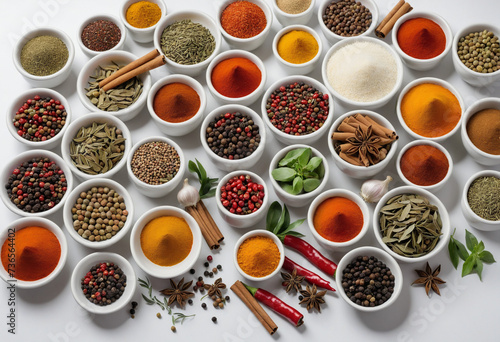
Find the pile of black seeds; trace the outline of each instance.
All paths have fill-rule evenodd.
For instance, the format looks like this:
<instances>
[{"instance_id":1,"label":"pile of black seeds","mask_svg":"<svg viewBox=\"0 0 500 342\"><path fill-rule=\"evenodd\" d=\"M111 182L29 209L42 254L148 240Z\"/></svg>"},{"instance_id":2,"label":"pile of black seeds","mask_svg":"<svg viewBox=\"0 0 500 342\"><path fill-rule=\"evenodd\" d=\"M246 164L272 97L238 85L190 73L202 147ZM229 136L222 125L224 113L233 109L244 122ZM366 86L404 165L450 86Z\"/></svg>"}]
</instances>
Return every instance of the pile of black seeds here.
<instances>
[{"instance_id":1,"label":"pile of black seeds","mask_svg":"<svg viewBox=\"0 0 500 342\"><path fill-rule=\"evenodd\" d=\"M81 281L81 288L86 298L94 304L101 306L109 305L119 299L124 293L126 285L126 276L120 268L113 263L103 263L105 262L94 265Z\"/></svg>"},{"instance_id":2,"label":"pile of black seeds","mask_svg":"<svg viewBox=\"0 0 500 342\"><path fill-rule=\"evenodd\" d=\"M329 30L340 36L346 37L357 36L365 32L370 26L372 22L372 15L369 9L360 3L353 0L342 0L338 1L331 2L325 9L325 11L322 17L324 23Z\"/></svg>"}]
</instances>

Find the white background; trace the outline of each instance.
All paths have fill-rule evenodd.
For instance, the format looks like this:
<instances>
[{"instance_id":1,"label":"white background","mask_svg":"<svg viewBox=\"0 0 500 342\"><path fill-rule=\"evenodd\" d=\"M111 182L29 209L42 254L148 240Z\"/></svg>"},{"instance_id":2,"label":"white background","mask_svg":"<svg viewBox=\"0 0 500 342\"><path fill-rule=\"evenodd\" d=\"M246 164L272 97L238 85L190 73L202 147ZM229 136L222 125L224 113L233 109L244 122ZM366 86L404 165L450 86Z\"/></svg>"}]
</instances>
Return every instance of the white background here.
<instances>
[{"instance_id":1,"label":"white background","mask_svg":"<svg viewBox=\"0 0 500 342\"><path fill-rule=\"evenodd\" d=\"M141 287L133 298L140 303L135 320L130 319L128 308L109 316L92 316L81 309L72 298L69 283L72 270L78 261L93 250L83 247L68 236L69 252L66 267L54 281L41 289L17 291L17 327L15 337L7 333L7 285L0 282L0 341L63 341L118 340L129 341L147 338L152 340L233 341L325 339L359 341L434 341L438 340L457 341L495 341L498 334L498 286L500 282L499 263L485 266L482 283L475 274L462 278L451 264L446 249L429 262L432 267L442 264L441 277L448 282L442 289L442 296L426 297L424 289L409 286L416 278L415 268L423 268L424 264L402 264L404 286L398 301L387 310L374 314L358 312L341 300L337 294L328 294L321 314L299 307L297 296L286 294L277 277L260 284L305 314L305 324L297 329L280 317L269 311L280 329L271 338L236 296L228 290L232 300L223 310L201 310L199 293L194 298L194 305L184 309L186 314L196 314L195 318L177 326L177 334L170 332L171 323L165 313L162 321L155 317L158 307L148 307L140 297ZM2 76L0 84L0 99L4 109L13 97L31 86L15 71L11 58L13 41L31 26L52 26L68 33L74 41L76 52L70 78L55 89L69 99L74 120L87 113L74 91L78 72L89 58L83 54L76 42L78 25L89 16L104 13L118 15L122 1L100 0L73 1L65 0L11 1L1 0L0 5L0 52ZM451 214L452 226L457 228L457 237L463 242L467 225L460 210L459 201L465 181L483 167L472 161L464 149L458 133L443 143L451 154L455 165L453 175L444 189L437 193ZM446 19L454 32L466 25L478 22L494 24L498 21L499 3L489 0L464 1L442 0L420 0L411 2L415 10L433 11ZM417 72L405 68L404 86L413 79L425 76L435 76L449 81L460 91L467 107L480 98L499 95L499 84L483 88L473 88L462 81L454 71L449 54L436 70ZM239 277L232 262L233 244L246 230L235 229L224 223L217 212L215 199L205 201L226 238L219 254L215 252L213 265L222 264L224 269L220 274L228 287ZM286 75L272 54L271 42L281 26L274 17L271 33L263 45L254 52L265 62L268 73L267 86ZM225 174L213 166L201 148L198 129L189 135L174 139L182 148L188 159L198 158L209 170L211 176L221 177ZM139 195L122 169L116 177L130 192L136 203L135 220L150 208L163 204L178 206L175 193L156 201ZM128 124L135 142L147 136L161 135L145 109ZM195 0L179 1L166 0L168 12L195 8L215 17L220 1ZM3 115L0 126L0 160L6 161L27 149L13 139L7 131ZM358 193L362 181L351 179L340 173L329 157L332 170L327 188L345 188ZM269 186L268 165L274 153L284 146L269 135L264 158L251 170L263 176ZM500 233L483 231L471 230L496 257L500 260ZM392 122L400 136L400 148L411 139L400 126L396 116L394 99L379 111ZM107 250L122 255L131 261L140 277L146 276L131 259L128 237ZM139 56L151 50L154 44L137 44L128 37L123 48ZM18 218L0 203L1 229ZM389 173L393 178L392 187L403 185L396 175L394 162L376 178L384 179ZM393 0L376 0L382 19L397 1ZM326 276L292 250L287 249L286 254L304 266ZM202 264L209 252L204 242L201 256L196 265L197 275L204 271ZM326 156L330 156L325 135L315 146ZM170 73L165 67L152 71L153 82ZM306 216L307 207L291 210L293 220ZM154 289L158 291L168 286L168 281L153 279ZM372 231L358 245L376 245ZM305 224L299 228L311 243L317 245ZM217 106L215 100L208 94L207 113ZM62 216L59 212L48 217L62 227ZM335 261L339 261L343 254L323 251ZM335 104L335 118L347 111ZM309 25L319 30L316 12ZM310 75L321 80L319 68ZM250 107L260 113L260 101ZM197 78L206 88L205 74ZM211 323L211 316L217 316L218 324ZM264 228L263 221L252 228ZM322 56L331 45L325 44ZM272 190L270 200L277 199ZM222 51L229 49L224 41Z\"/></svg>"}]
</instances>

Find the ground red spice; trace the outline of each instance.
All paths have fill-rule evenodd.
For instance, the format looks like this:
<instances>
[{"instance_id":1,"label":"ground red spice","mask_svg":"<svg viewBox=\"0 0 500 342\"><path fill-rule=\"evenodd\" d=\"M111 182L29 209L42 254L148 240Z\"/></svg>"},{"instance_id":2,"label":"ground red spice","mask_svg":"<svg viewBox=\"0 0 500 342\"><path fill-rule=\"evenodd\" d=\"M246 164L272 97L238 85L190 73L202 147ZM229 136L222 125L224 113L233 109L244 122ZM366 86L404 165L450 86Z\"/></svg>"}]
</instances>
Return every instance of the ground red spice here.
<instances>
[{"instance_id":1,"label":"ground red spice","mask_svg":"<svg viewBox=\"0 0 500 342\"><path fill-rule=\"evenodd\" d=\"M427 186L436 184L445 178L449 168L449 163L445 154L436 147L428 145L418 145L410 148L403 154L400 163L400 167L403 174L411 183L422 186Z\"/></svg>"},{"instance_id":2,"label":"ground red spice","mask_svg":"<svg viewBox=\"0 0 500 342\"><path fill-rule=\"evenodd\" d=\"M262 74L257 65L248 59L239 57L234 58L230 58L222 61L215 66L211 75L212 86L222 95L227 97L236 98L247 96L256 90L262 81Z\"/></svg>"},{"instance_id":3,"label":"ground red spice","mask_svg":"<svg viewBox=\"0 0 500 342\"><path fill-rule=\"evenodd\" d=\"M446 37L442 28L433 21L425 18L416 18L405 21L400 27L397 33L397 40L401 50L413 58L422 59L428 59L433 58L441 54L445 50L446 42Z\"/></svg>"},{"instance_id":4,"label":"ground red spice","mask_svg":"<svg viewBox=\"0 0 500 342\"><path fill-rule=\"evenodd\" d=\"M364 224L364 220L362 212L358 205L352 200L342 197L332 197L322 202L315 211L313 219L313 225L317 232L324 238L333 242L344 242L349 241L356 237L360 232Z\"/></svg>"},{"instance_id":5,"label":"ground red spice","mask_svg":"<svg viewBox=\"0 0 500 342\"><path fill-rule=\"evenodd\" d=\"M267 24L267 20L265 14L261 8L257 5L248 1L235 1L227 6L221 14L221 26L228 34L237 38L250 38L257 35L263 31Z\"/></svg>"}]
</instances>

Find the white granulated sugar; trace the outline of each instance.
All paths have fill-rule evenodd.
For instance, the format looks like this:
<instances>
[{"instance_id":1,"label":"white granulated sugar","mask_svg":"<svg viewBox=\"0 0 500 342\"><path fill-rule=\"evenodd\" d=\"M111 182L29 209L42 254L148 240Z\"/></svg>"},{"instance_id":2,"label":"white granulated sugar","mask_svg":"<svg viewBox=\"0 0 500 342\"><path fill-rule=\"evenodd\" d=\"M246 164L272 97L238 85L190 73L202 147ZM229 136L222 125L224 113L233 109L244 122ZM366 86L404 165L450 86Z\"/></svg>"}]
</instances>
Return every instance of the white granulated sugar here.
<instances>
[{"instance_id":1,"label":"white granulated sugar","mask_svg":"<svg viewBox=\"0 0 500 342\"><path fill-rule=\"evenodd\" d=\"M384 47L376 43L362 41L349 44L340 49L332 55L327 64L327 73L329 82L336 92L350 100L361 102L372 102L380 99L389 93L395 86L398 74L396 61L393 55Z\"/></svg>"}]
</instances>

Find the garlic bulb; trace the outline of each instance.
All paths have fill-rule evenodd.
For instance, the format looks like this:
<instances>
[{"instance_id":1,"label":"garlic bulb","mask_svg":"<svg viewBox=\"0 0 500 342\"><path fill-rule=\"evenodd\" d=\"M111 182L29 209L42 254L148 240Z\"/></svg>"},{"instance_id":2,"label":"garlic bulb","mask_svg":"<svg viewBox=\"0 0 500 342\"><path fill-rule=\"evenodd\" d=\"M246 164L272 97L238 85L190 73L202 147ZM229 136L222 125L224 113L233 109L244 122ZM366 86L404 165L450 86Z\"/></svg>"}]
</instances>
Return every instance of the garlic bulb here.
<instances>
[{"instance_id":1,"label":"garlic bulb","mask_svg":"<svg viewBox=\"0 0 500 342\"><path fill-rule=\"evenodd\" d=\"M387 176L387 177L384 181L378 180L372 179L374 180L368 180L364 182L361 188L360 194L363 199L367 202L374 203L372 202L377 202L386 194L388 190L389 182L393 180L391 176Z\"/></svg>"},{"instance_id":2,"label":"garlic bulb","mask_svg":"<svg viewBox=\"0 0 500 342\"><path fill-rule=\"evenodd\" d=\"M178 202L185 207L194 206L197 204L200 199L199 193L198 191L194 186L190 185L188 180L187 177L184 181L184 183L183 188L178 192L177 197Z\"/></svg>"}]
</instances>

